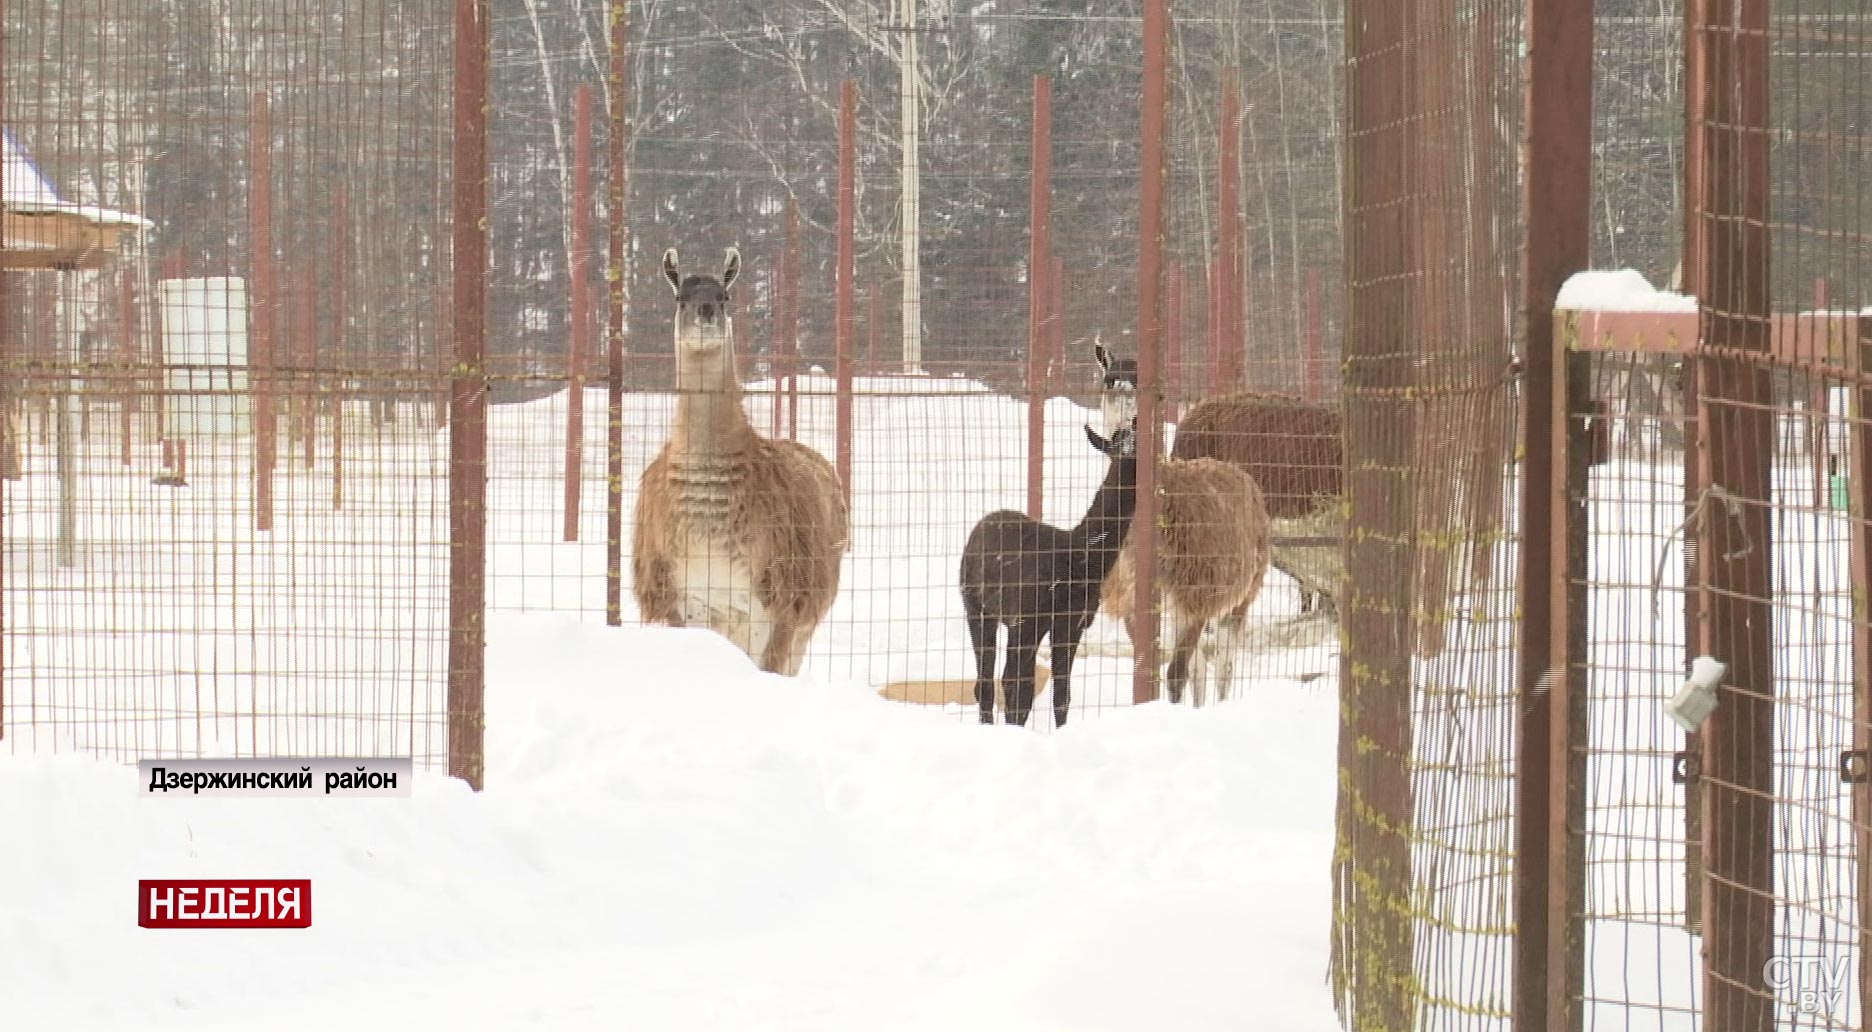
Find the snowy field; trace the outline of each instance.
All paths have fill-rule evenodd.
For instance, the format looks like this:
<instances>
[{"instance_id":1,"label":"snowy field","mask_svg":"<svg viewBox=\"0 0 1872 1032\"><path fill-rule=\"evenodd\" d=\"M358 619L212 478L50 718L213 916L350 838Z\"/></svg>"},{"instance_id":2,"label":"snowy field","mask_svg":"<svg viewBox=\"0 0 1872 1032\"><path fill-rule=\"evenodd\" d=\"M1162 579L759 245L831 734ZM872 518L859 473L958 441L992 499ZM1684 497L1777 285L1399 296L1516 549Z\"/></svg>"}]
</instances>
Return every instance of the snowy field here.
<instances>
[{"instance_id":1,"label":"snowy field","mask_svg":"<svg viewBox=\"0 0 1872 1032\"><path fill-rule=\"evenodd\" d=\"M54 446L36 431L26 479L7 487L8 738L0 751L78 749L116 756L334 752L404 754L433 765L442 762L448 565L447 442L411 405L388 430L370 425L362 402L351 405L341 449L323 424L308 468L282 432L272 531L255 531L250 446L233 433L190 440L188 488L153 486L154 448L142 446L136 466L119 465L112 416L95 417L92 436L76 449L75 565L57 563L60 505ZM866 684L972 678L973 664L955 581L961 547L975 519L994 508L1025 506L1026 406L966 380L860 380L855 420L853 541L835 605L812 642L803 674ZM579 541L562 541L566 392L490 410L489 607L497 611L553 612L604 620L606 395L586 392ZM1082 434L1097 412L1056 397L1047 403L1045 517L1068 526L1084 512L1107 465ZM1101 617L1074 673L1074 713L1087 717L1130 705L1131 667L1117 622ZM674 419L672 394L630 394L625 411L625 577L636 483ZM1336 643L1318 634L1314 644L1259 653L1237 667L1240 691L1326 673L1336 666ZM830 457L835 447L832 381L809 375L801 382L799 437ZM1264 625L1282 624L1297 611L1297 590L1274 570L1255 612ZM762 433L771 426L771 385L754 383L745 406ZM623 623L638 622L627 580L623 594Z\"/></svg>"},{"instance_id":2,"label":"snowy field","mask_svg":"<svg viewBox=\"0 0 1872 1032\"><path fill-rule=\"evenodd\" d=\"M1330 692L1266 689L1200 713L1153 703L1053 735L968 725L929 709L884 702L863 686L768 676L707 631L602 628L554 616L500 615L490 625L487 792L478 796L440 775L420 775L412 798L363 801L139 798L134 769L75 757L0 757L0 824L16 847L0 851L0 967L8 1028L77 1030L278 1028L836 1029L1333 1029L1325 969L1336 701ZM309 931L144 931L134 925L138 877L310 877L315 921Z\"/></svg>"},{"instance_id":3,"label":"snowy field","mask_svg":"<svg viewBox=\"0 0 1872 1032\"><path fill-rule=\"evenodd\" d=\"M911 707L878 698L886 679L962 677L972 672L954 585L954 559L975 516L1023 501L1025 407L964 382L887 382L894 395L861 400L855 538L839 600L798 681L763 674L710 632L636 628L603 627L603 392L589 393L581 542L559 542L565 394L492 410L487 792L425 772L407 801L150 799L120 761L137 755L384 752L441 761L447 565L444 438L412 420L382 433L354 414L346 429L342 510L332 507L331 443L279 467L274 531L252 531L247 456L237 438L192 442L188 489L151 486L148 463L120 468L108 428L77 449L76 565L60 567L55 449L34 447L26 480L9 486L8 669L8 737L0 752L0 828L32 847L0 851L0 879L16 889L0 912L0 969L9 1027L59 1029L396 1027L762 1029L1334 1028L1325 981L1337 703L1330 676L1304 685L1272 675L1275 661L1329 669L1329 646L1297 650L1243 670L1235 701L1205 711L1129 704L1129 660L1089 656L1076 673L1075 721L1055 733L1044 696L1029 729L981 728L959 707ZM134 926L137 878L306 876L314 882L314 928L300 932L158 932ZM1074 522L1105 468L1079 428L1097 414L1059 399L1049 405L1047 518ZM672 412L668 396L631 396L626 503ZM829 381L805 381L800 436L832 454ZM768 399L751 389L748 411L765 431ZM1263 606L1275 618L1293 602L1272 587Z\"/></svg>"},{"instance_id":4,"label":"snowy field","mask_svg":"<svg viewBox=\"0 0 1872 1032\"><path fill-rule=\"evenodd\" d=\"M0 913L0 978L43 1028L232 1027L258 1017L373 1027L472 1017L488 1027L804 1028L1332 1028L1325 976L1336 708L1336 642L1259 652L1238 669L1237 699L1207 712L1129 705L1130 664L1103 618L1076 668L1073 721L1055 734L1044 693L1028 730L978 728L965 708L891 705L875 694L888 681L968 678L973 672L953 578L962 540L980 513L1025 504L1025 405L965 381L882 378L858 382L853 545L837 601L797 682L766 676L708 633L639 629L626 584L623 630L603 627L604 392L587 393L580 541L560 542L565 392L490 411L488 792L478 797L431 773L408 801L139 800L127 769L85 755L405 753L432 767L443 760L447 574L446 445L412 410L391 430L348 419L341 509L334 507L330 433L321 434L311 465L281 463L275 530L252 531L247 454L237 438L195 443L188 490L150 486L148 462L122 469L107 431L77 449L76 567L58 567L54 451L41 440L8 495L8 737L0 747L0 828L29 829L36 849L0 851L7 885L58 885ZM1681 682L1682 483L1676 466L1621 459L1594 471L1588 971L1591 1027L1692 1028L1701 940L1683 931L1682 787L1670 783L1670 757L1685 741L1660 706ZM1418 880L1429 922L1419 936L1420 975L1447 1028L1503 1027L1460 1006L1506 1007L1513 717L1512 544L1497 551L1490 595L1462 599L1459 647L1418 667ZM1812 495L1812 467L1790 454L1778 471L1781 778L1778 953L1841 956L1856 912L1845 787L1825 773L1850 741L1847 517ZM311 876L316 926L306 933L139 933L129 907L136 877ZM1046 518L1070 525L1105 470L1079 430L1097 412L1054 398L1046 407ZM638 393L627 398L624 505L671 420L674 398ZM833 455L831 380L801 379L800 438ZM1275 627L1296 611L1292 583L1273 572L1255 618ZM771 384L750 384L747 410L763 433L771 426Z\"/></svg>"}]
</instances>

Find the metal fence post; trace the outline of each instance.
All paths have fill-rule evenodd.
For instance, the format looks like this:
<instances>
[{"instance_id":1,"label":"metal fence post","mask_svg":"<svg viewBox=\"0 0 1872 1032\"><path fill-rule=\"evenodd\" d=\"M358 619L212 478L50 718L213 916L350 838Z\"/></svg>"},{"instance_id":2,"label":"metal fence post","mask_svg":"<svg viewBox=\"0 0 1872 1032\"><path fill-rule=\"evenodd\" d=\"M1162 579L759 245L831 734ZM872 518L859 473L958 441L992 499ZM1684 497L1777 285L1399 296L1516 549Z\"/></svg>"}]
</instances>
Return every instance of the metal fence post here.
<instances>
[{"instance_id":1,"label":"metal fence post","mask_svg":"<svg viewBox=\"0 0 1872 1032\"><path fill-rule=\"evenodd\" d=\"M1521 303L1528 335L1521 379L1524 450L1520 488L1521 548L1518 589L1521 613L1517 684L1522 715L1516 747L1515 796L1516 812L1514 1006L1515 1027L1559 1032L1580 1027L1583 984L1583 857L1577 837L1584 805L1583 742L1586 686L1576 639L1586 631L1584 588L1568 581L1585 559L1584 510L1570 495L1586 485L1573 477L1587 450L1573 446L1573 373L1567 336L1556 332L1555 299L1566 278L1590 262L1591 115L1593 22L1591 9L1562 0L1531 0L1527 8L1529 48L1525 102L1526 177L1522 195L1526 221Z\"/></svg>"},{"instance_id":2,"label":"metal fence post","mask_svg":"<svg viewBox=\"0 0 1872 1032\"><path fill-rule=\"evenodd\" d=\"M1033 83L1030 173L1030 234L1027 270L1029 313L1026 387L1028 395L1027 441L1027 514L1035 520L1044 519L1043 497L1047 350L1048 277L1051 270L1049 223L1051 156L1050 120L1051 80L1045 75L1035 75Z\"/></svg>"},{"instance_id":3,"label":"metal fence post","mask_svg":"<svg viewBox=\"0 0 1872 1032\"><path fill-rule=\"evenodd\" d=\"M589 299L592 113L592 90L588 84L580 84L575 94L575 151L571 233L570 278L566 426L563 509L563 541L578 541L582 498L582 472L584 448L584 392L586 356L589 352L592 323Z\"/></svg>"},{"instance_id":4,"label":"metal fence post","mask_svg":"<svg viewBox=\"0 0 1872 1032\"><path fill-rule=\"evenodd\" d=\"M487 257L487 93L489 0L455 0L455 76L453 92L453 165L452 288L454 339L449 444L450 544L448 691L448 759L450 776L460 777L478 792L484 781L487 445L485 315Z\"/></svg>"},{"instance_id":5,"label":"metal fence post","mask_svg":"<svg viewBox=\"0 0 1872 1032\"><path fill-rule=\"evenodd\" d=\"M624 0L609 0L605 8L608 21L608 66L606 84L609 128L606 191L607 235L607 374L606 623L611 626L622 625L622 612L624 312L627 293L625 268L627 179L626 142L630 124L626 102L627 63L626 55L627 5Z\"/></svg>"},{"instance_id":6,"label":"metal fence post","mask_svg":"<svg viewBox=\"0 0 1872 1032\"><path fill-rule=\"evenodd\" d=\"M274 468L277 457L273 339L277 304L275 289L272 232L271 135L268 96L263 90L252 95L249 132L250 297L249 387L253 400L252 414L255 482L254 507L255 530L268 533L273 527Z\"/></svg>"},{"instance_id":7,"label":"metal fence post","mask_svg":"<svg viewBox=\"0 0 1872 1032\"><path fill-rule=\"evenodd\" d=\"M847 78L841 85L839 131L839 169L835 284L836 310L835 339L837 470L848 515L852 504L853 416L853 369L855 346L854 307L854 266L856 81Z\"/></svg>"},{"instance_id":8,"label":"metal fence post","mask_svg":"<svg viewBox=\"0 0 1872 1032\"><path fill-rule=\"evenodd\" d=\"M1345 16L1349 147L1344 185L1346 291L1345 478L1350 524L1361 529L1346 543L1344 645L1340 659L1339 796L1336 806L1330 980L1340 1019L1347 1028L1414 1028L1417 1009L1410 900L1414 877L1411 838L1414 798L1409 759L1413 748L1410 596L1414 579L1412 458L1416 454L1417 420L1410 396L1417 291L1412 286L1423 230L1413 222L1413 178L1398 174L1414 157L1418 125L1411 51L1416 5L1389 0L1348 0Z\"/></svg>"},{"instance_id":9,"label":"metal fence post","mask_svg":"<svg viewBox=\"0 0 1872 1032\"><path fill-rule=\"evenodd\" d=\"M1728 666L1722 701L1703 727L1705 792L1726 797L1705 812L1704 989L1707 1028L1748 1032L1769 1029L1774 1008L1765 980L1774 940L1773 802L1774 702L1770 505L1774 443L1770 383L1765 365L1748 358L1770 351L1768 195L1768 1L1692 0L1703 18L1705 80L1688 85L1707 94L1702 191L1690 201L1701 223L1703 254L1693 292L1699 300L1702 345L1721 350L1700 357L1710 490L1721 488L1740 502L1733 519L1722 504L1708 521L1698 557L1709 586L1709 645Z\"/></svg>"},{"instance_id":10,"label":"metal fence post","mask_svg":"<svg viewBox=\"0 0 1872 1032\"><path fill-rule=\"evenodd\" d=\"M1138 291L1137 503L1130 534L1135 573L1131 640L1133 649L1133 703L1140 704L1156 700L1159 692L1157 558L1158 542L1156 480L1162 449L1162 402L1163 286L1166 156L1166 124L1170 98L1167 67L1171 21L1167 0L1145 0L1143 12L1143 46Z\"/></svg>"}]
</instances>

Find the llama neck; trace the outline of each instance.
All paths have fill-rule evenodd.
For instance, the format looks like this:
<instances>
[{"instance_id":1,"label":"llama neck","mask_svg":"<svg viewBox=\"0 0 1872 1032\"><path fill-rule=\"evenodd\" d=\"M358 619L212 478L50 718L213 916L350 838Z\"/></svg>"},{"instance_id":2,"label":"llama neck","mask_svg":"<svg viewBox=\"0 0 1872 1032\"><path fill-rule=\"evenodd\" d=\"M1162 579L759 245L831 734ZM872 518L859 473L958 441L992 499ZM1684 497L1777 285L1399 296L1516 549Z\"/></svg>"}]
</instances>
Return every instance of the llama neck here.
<instances>
[{"instance_id":1,"label":"llama neck","mask_svg":"<svg viewBox=\"0 0 1872 1032\"><path fill-rule=\"evenodd\" d=\"M741 405L741 387L723 353L708 356L684 353L679 358L678 379L679 398L675 430L672 439L672 462L678 467L721 467L731 462L746 448L747 438L752 432Z\"/></svg>"},{"instance_id":2,"label":"llama neck","mask_svg":"<svg viewBox=\"0 0 1872 1032\"><path fill-rule=\"evenodd\" d=\"M1094 565L1106 572L1113 565L1124 541L1129 524L1136 507L1136 458L1128 456L1113 460L1085 515L1071 531L1075 551L1082 550L1088 552Z\"/></svg>"},{"instance_id":3,"label":"llama neck","mask_svg":"<svg viewBox=\"0 0 1872 1032\"><path fill-rule=\"evenodd\" d=\"M706 357L684 352L678 364L679 401L675 428L670 444L670 478L675 491L674 505L677 518L689 532L713 539L730 538L735 486L742 470L741 462L754 434L742 411L740 385L722 351Z\"/></svg>"}]
</instances>

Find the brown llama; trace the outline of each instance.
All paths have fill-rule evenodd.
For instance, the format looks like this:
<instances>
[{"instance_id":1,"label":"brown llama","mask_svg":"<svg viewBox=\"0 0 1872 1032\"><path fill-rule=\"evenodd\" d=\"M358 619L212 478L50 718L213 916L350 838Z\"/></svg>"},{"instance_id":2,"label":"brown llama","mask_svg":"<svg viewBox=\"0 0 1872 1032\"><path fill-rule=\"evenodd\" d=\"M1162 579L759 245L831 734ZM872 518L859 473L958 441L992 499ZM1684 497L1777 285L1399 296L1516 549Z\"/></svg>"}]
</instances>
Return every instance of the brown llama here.
<instances>
[{"instance_id":1,"label":"brown llama","mask_svg":"<svg viewBox=\"0 0 1872 1032\"><path fill-rule=\"evenodd\" d=\"M1252 392L1238 392L1201 399L1178 421L1170 454L1171 459L1215 458L1246 471L1261 490L1276 533L1299 537L1331 537L1343 531L1343 415L1338 408L1287 395ZM1302 612L1311 612L1320 600L1335 609L1343 572L1343 556L1337 547L1275 546L1271 563L1301 586ZM1101 405L1108 426L1134 412L1137 371L1135 359L1115 359L1095 340L1095 353L1104 372Z\"/></svg>"},{"instance_id":2,"label":"brown llama","mask_svg":"<svg viewBox=\"0 0 1872 1032\"><path fill-rule=\"evenodd\" d=\"M1157 580L1163 593L1169 663L1165 681L1171 703L1180 703L1185 686L1193 680L1192 702L1199 707L1207 704L1211 678L1218 702L1230 697L1235 661L1245 642L1247 612L1261 591L1270 562L1272 529L1263 493L1253 477L1237 466L1210 457L1165 460L1158 466L1159 538ZM1129 426L1134 421L1135 364L1115 362L1101 343L1093 347L1104 374L1102 406L1105 419ZM1129 536L1101 590L1101 607L1131 626L1135 577L1132 540Z\"/></svg>"},{"instance_id":3,"label":"brown llama","mask_svg":"<svg viewBox=\"0 0 1872 1032\"><path fill-rule=\"evenodd\" d=\"M728 292L741 266L738 249L728 248L722 276L680 275L676 249L665 251L662 270L677 296L674 331L679 399L674 429L665 445L641 476L633 543L633 591L645 620L677 626L708 626L731 640L764 670L791 676L798 673L809 640L835 599L850 523L838 477L826 458L801 443L758 436L743 412Z\"/></svg>"},{"instance_id":4,"label":"brown llama","mask_svg":"<svg viewBox=\"0 0 1872 1032\"><path fill-rule=\"evenodd\" d=\"M1052 652L1051 685L1055 727L1064 727L1069 715L1071 669L1082 636L1098 610L1099 593L1127 535L1136 506L1136 442L1134 425L1126 424L1104 439L1087 425L1087 440L1110 459L1106 475L1080 522L1070 529L1052 526L1015 510L995 510L977 521L966 540L959 569L959 586L977 667L976 696L981 724L992 724L995 710L994 668L1001 626L1008 627L1007 657L1001 684L1007 723L1024 726L1035 702L1037 653L1042 640L1050 641Z\"/></svg>"}]
</instances>

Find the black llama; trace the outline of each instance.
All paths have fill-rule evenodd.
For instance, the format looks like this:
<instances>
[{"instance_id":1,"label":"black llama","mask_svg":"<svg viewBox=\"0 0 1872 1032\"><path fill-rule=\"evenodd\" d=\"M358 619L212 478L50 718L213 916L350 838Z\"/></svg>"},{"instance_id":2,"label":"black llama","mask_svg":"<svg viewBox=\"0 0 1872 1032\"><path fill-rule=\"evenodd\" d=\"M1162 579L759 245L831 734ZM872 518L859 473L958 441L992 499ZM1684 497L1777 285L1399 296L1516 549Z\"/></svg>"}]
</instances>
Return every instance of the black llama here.
<instances>
[{"instance_id":1,"label":"black llama","mask_svg":"<svg viewBox=\"0 0 1872 1032\"><path fill-rule=\"evenodd\" d=\"M1037 651L1042 639L1051 639L1053 707L1056 727L1066 723L1070 698L1069 676L1080 641L1100 605L1100 587L1117 559L1136 505L1136 443L1134 423L1115 428L1109 440L1086 426L1087 439L1112 462L1083 519L1070 530L1051 526L1012 510L998 510L979 519L967 539L960 566L960 588L977 666L976 696L982 724L993 724L995 707L994 668L1001 625L1009 628L1008 654L1002 680L1006 722L1025 726L1034 701Z\"/></svg>"}]
</instances>

